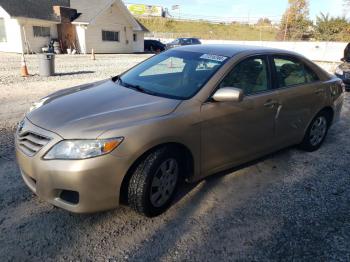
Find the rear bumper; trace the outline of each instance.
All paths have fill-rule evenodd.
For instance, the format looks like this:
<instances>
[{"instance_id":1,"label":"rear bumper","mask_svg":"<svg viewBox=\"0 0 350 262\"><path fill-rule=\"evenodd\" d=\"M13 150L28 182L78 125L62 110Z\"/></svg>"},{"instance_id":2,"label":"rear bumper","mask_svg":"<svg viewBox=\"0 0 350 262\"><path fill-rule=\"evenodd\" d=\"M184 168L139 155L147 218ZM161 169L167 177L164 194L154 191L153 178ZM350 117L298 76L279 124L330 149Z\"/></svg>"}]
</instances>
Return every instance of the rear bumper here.
<instances>
[{"instance_id":1,"label":"rear bumper","mask_svg":"<svg viewBox=\"0 0 350 262\"><path fill-rule=\"evenodd\" d=\"M344 77L344 75L340 75L336 74L335 75L342 80L345 86L345 90L347 91L350 91L350 79Z\"/></svg>"},{"instance_id":2,"label":"rear bumper","mask_svg":"<svg viewBox=\"0 0 350 262\"><path fill-rule=\"evenodd\" d=\"M340 120L341 112L343 106L344 100L344 93L343 93L333 101L333 110L334 114L333 119L333 124L339 121Z\"/></svg>"},{"instance_id":3,"label":"rear bumper","mask_svg":"<svg viewBox=\"0 0 350 262\"><path fill-rule=\"evenodd\" d=\"M22 177L26 185L40 198L66 210L77 213L88 213L111 209L119 206L119 197L122 180L128 169L128 162L121 158L111 155L107 155L89 159L81 160L45 160L41 158L53 144L57 143L56 137L52 143L43 147L35 156L31 157L26 155L19 147L16 140L16 151L17 161L20 168ZM29 123L31 129L35 129L35 132L42 133L47 131L34 126ZM52 133L50 137L55 137Z\"/></svg>"}]
</instances>

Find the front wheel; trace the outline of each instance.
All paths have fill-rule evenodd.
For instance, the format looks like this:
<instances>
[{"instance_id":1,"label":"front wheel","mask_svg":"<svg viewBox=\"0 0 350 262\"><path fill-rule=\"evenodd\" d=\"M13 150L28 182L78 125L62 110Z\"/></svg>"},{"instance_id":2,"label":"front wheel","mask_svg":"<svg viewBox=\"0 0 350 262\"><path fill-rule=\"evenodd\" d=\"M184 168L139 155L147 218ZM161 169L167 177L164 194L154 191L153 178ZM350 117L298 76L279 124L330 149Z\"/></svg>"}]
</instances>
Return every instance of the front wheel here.
<instances>
[{"instance_id":1,"label":"front wheel","mask_svg":"<svg viewBox=\"0 0 350 262\"><path fill-rule=\"evenodd\" d=\"M151 152L144 160L139 163L131 177L128 188L128 200L129 206L139 213L151 217L158 215L164 212L170 205L176 192L180 179L180 174L182 170L181 159L176 152L172 152L171 148L163 147Z\"/></svg>"},{"instance_id":2,"label":"front wheel","mask_svg":"<svg viewBox=\"0 0 350 262\"><path fill-rule=\"evenodd\" d=\"M302 142L299 146L306 151L312 152L320 148L320 147L324 141L328 132L328 129L330 125L330 119L329 114L326 113L328 112L322 111L313 119L309 126Z\"/></svg>"}]
</instances>

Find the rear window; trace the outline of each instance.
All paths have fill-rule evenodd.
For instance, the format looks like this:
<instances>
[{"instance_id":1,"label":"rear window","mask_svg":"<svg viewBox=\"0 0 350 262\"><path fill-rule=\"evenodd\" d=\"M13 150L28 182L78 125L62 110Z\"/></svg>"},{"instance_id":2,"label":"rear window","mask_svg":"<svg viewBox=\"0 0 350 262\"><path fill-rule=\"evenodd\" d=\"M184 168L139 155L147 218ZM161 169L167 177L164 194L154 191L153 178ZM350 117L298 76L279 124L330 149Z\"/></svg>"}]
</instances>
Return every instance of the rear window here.
<instances>
[{"instance_id":1,"label":"rear window","mask_svg":"<svg viewBox=\"0 0 350 262\"><path fill-rule=\"evenodd\" d=\"M302 62L295 58L289 57L274 57L274 62L277 74L278 79L279 87L286 87L304 84L319 81L319 77L315 72Z\"/></svg>"}]
</instances>

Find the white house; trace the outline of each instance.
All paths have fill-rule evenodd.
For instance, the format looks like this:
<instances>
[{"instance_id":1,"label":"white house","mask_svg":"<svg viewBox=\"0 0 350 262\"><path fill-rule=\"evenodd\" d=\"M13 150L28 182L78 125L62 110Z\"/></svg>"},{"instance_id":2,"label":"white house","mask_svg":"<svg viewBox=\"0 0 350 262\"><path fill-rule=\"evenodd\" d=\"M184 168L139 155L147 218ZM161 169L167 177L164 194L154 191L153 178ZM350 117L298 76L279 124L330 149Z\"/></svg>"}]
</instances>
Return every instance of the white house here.
<instances>
[{"instance_id":1,"label":"white house","mask_svg":"<svg viewBox=\"0 0 350 262\"><path fill-rule=\"evenodd\" d=\"M33 1L29 0L0 0L0 51L22 53L41 52L43 46L47 46L51 39L57 39L64 50L71 47L77 48L80 53L89 53L93 47L95 53L122 53L143 52L144 33L148 30L134 18L120 0L37 0Z\"/></svg>"},{"instance_id":2,"label":"white house","mask_svg":"<svg viewBox=\"0 0 350 262\"><path fill-rule=\"evenodd\" d=\"M52 5L49 4L49 1L45 0L28 1L22 0L0 0L0 51L21 53L22 52L39 52L43 46L48 44L50 38L57 38L57 26L60 22L59 18L53 14ZM54 1L63 5L65 5L70 2L63 0L61 1Z\"/></svg>"},{"instance_id":3,"label":"white house","mask_svg":"<svg viewBox=\"0 0 350 262\"><path fill-rule=\"evenodd\" d=\"M74 20L72 24L76 25L76 30L80 49L82 53L90 52L93 48L96 53L119 53L144 52L144 34L147 29L138 22L131 14L121 0L71 0L71 8L75 9L80 13L79 17Z\"/></svg>"}]
</instances>

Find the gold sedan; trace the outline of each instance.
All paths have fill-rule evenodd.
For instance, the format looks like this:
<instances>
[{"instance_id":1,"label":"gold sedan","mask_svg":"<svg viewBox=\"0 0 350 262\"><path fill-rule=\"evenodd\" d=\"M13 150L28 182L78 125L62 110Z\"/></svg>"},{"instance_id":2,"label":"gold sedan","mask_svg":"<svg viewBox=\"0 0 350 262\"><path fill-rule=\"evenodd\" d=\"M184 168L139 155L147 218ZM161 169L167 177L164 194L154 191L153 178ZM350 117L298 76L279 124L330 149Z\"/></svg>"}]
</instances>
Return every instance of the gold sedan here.
<instances>
[{"instance_id":1,"label":"gold sedan","mask_svg":"<svg viewBox=\"0 0 350 262\"><path fill-rule=\"evenodd\" d=\"M309 152L321 147L329 128L339 117L343 101L343 86L341 80L327 73L316 65L298 54L286 51L259 47L228 45L197 45L175 48L152 57L119 76L103 81L60 91L46 97L34 104L19 125L16 135L16 153L23 179L29 188L41 198L57 206L73 212L93 212L115 208L123 201L137 211L147 216L156 216L167 209L182 181L193 182L218 172L249 161L291 145L298 145Z\"/></svg>"}]
</instances>

